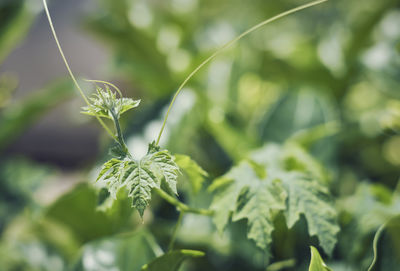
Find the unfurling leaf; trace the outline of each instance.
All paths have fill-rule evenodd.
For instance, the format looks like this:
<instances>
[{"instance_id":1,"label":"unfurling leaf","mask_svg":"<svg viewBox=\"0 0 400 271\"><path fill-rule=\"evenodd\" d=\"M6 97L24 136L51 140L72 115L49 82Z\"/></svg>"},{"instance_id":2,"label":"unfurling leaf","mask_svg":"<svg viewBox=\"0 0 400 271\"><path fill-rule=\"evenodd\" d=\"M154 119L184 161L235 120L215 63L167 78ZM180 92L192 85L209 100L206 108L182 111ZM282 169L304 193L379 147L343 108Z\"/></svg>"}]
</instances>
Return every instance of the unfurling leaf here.
<instances>
[{"instance_id":1,"label":"unfurling leaf","mask_svg":"<svg viewBox=\"0 0 400 271\"><path fill-rule=\"evenodd\" d=\"M82 113L88 115L102 117L111 119L115 118L119 119L120 115L129 110L136 107L140 104L140 100L134 100L130 98L116 98L116 95L110 89L106 84L106 91L99 87L97 87L97 93L92 96L94 97L90 98L90 102L91 101L90 105L83 107Z\"/></svg>"},{"instance_id":2,"label":"unfurling leaf","mask_svg":"<svg viewBox=\"0 0 400 271\"><path fill-rule=\"evenodd\" d=\"M311 253L311 259L309 269L309 271L331 271L333 270L328 267L326 265L322 259L318 251L315 247L311 246L310 245Z\"/></svg>"},{"instance_id":3,"label":"unfurling leaf","mask_svg":"<svg viewBox=\"0 0 400 271\"><path fill-rule=\"evenodd\" d=\"M292 146L267 145L254 153L251 158L242 162L212 184L209 189L215 193L211 208L215 212L214 221L218 230L222 231L228 223L230 217L235 221L246 218L248 226L247 238L255 240L257 246L265 250L271 242L271 234L273 230L273 222L276 214L282 212L286 217L288 228L292 227L300 218L300 214L304 214L308 225L309 234L317 236L323 249L330 254L336 242L336 235L339 230L336 220L337 215L330 199L329 193L324 181L319 181L319 172L302 166L288 167L288 156L291 160L291 165L308 165L303 160L295 161L296 157L287 148ZM317 161L312 161L311 155L307 161L317 166Z\"/></svg>"},{"instance_id":4,"label":"unfurling leaf","mask_svg":"<svg viewBox=\"0 0 400 271\"><path fill-rule=\"evenodd\" d=\"M113 158L104 164L97 179L99 181L104 182L114 200L118 191L122 187L128 190L128 195L132 200L132 206L137 209L140 215L143 216L144 211L151 199L151 193L154 188L161 188L164 181L173 193L177 194L176 185L179 169L172 157L165 149L161 151L151 152L138 161L128 157L122 160Z\"/></svg>"},{"instance_id":5,"label":"unfurling leaf","mask_svg":"<svg viewBox=\"0 0 400 271\"><path fill-rule=\"evenodd\" d=\"M178 271L181 265L186 259L190 258L194 258L203 257L204 253L200 251L192 250L174 250L163 255L155 259L150 263L143 266L141 270L144 271Z\"/></svg>"},{"instance_id":6,"label":"unfurling leaf","mask_svg":"<svg viewBox=\"0 0 400 271\"><path fill-rule=\"evenodd\" d=\"M189 157L189 156L185 155L178 154L173 156L175 156L175 161L180 168L185 172L188 177L189 182L192 190L195 195L200 190L205 179L208 175L208 173L203 169L193 160Z\"/></svg>"}]
</instances>

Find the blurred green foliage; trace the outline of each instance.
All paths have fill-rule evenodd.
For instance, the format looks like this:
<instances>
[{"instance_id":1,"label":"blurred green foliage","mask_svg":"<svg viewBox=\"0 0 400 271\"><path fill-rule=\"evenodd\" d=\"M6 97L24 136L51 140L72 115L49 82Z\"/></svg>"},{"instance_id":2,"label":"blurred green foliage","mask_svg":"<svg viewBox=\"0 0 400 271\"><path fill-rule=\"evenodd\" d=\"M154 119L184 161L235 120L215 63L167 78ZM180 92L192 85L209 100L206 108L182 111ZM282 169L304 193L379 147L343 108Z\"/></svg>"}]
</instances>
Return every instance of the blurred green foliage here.
<instances>
[{"instance_id":1,"label":"blurred green foliage","mask_svg":"<svg viewBox=\"0 0 400 271\"><path fill-rule=\"evenodd\" d=\"M288 147L289 153L297 159L286 159L285 170L310 170L328 185L333 195L340 229L336 246L331 257L325 254L317 238L308 234L309 219L302 216L289 230L284 215L275 215L270 255L257 248L254 242L246 238L247 221L242 219L228 225L222 235L218 234L210 218L187 214L177 233L176 246L204 251L206 256L183 263L182 270L266 270L307 270L310 263L309 245L315 246L329 267L334 271L367 269L372 260L372 240L377 229L391 218L400 215L400 51L400 5L396 0L360 1L335 0L293 15L257 31L217 58L193 78L178 98L172 112L161 144L172 152L188 155L202 167L194 167L185 156L180 156L180 162L193 170L182 175L178 183L179 197L192 207L207 208L213 199L207 189L215 178L223 175L235 164L247 159L252 151L272 142L282 144L298 141L307 152L299 152L294 145ZM0 171L0 267L7 270L137 270L163 253L167 246L177 214L173 208L155 196L141 221L122 192L115 202L99 202L98 194L106 193L90 183L73 186L50 203L41 200L39 190L48 187L61 174L48 166L2 155ZM250 3L236 0L205 1L191 0L96 0L97 7L86 16L83 28L107 46L113 57L106 69L129 97L142 100L142 107L122 123L127 135L127 144L134 155L144 154L148 143L155 139L170 98L184 77L219 46L260 21L299 4L294 0L274 1L255 0ZM54 83L23 101L13 101L12 92L18 85L8 74L0 76L0 148L4 148L46 111L71 95L71 84L64 82ZM0 62L24 35L37 11L29 10L29 1L2 1L0 5ZM398 219L393 219L385 229L378 243L378 258L374 270L395 270L400 264L400 240ZM312 264L324 271L321 258L314 249ZM187 178L191 171L197 179L191 184ZM93 179L84 168L85 180ZM268 159L281 159L271 154Z\"/></svg>"}]
</instances>

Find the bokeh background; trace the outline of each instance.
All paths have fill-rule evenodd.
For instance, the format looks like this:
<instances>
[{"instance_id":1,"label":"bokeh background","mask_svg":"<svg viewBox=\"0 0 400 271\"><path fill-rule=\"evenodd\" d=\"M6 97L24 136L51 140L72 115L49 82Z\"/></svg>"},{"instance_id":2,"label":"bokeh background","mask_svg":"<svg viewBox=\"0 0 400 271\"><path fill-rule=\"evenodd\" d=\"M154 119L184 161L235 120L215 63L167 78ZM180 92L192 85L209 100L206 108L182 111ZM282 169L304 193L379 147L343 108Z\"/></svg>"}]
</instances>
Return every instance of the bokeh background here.
<instances>
[{"instance_id":1,"label":"bokeh background","mask_svg":"<svg viewBox=\"0 0 400 271\"><path fill-rule=\"evenodd\" d=\"M326 257L334 270L356 270L369 264L372 257L372 240L375 230L390 217L400 214L400 37L400 3L395 0L332 0L280 20L257 31L226 51L199 72L183 90L173 109L160 145L175 153L187 153L210 174L199 195L192 195L181 185L181 197L193 205L207 207L210 201L206 186L253 150L269 142L282 143L300 132L309 131L306 144L310 151L327 169L342 231L332 258ZM155 197L143 223L124 200L111 212L96 211L98 189L92 184L101 163L107 159L110 140L93 119L80 113L83 102L68 76L49 28L40 0L0 0L0 270L137 270L166 247L176 215L174 209ZM306 2L298 0L267 1L205 0L52 0L49 6L60 40L73 71L79 78L106 80L118 85L125 95L142 101L140 106L122 120L128 146L137 158L146 153L148 143L155 139L172 96L185 76L220 46L260 21ZM183 248L196 248L207 252L207 256L184 265L183 270L264 270L271 263L294 258L295 264L283 270L305 270L309 259L308 244L318 245L316 239L307 235L305 221L290 230L278 224L271 252L267 255L245 238L245 223L234 223L223 236L219 236L208 218L187 216L178 235L178 245ZM395 270L399 267L400 243L399 231L394 227L385 232L380 245L381 257L376 270ZM80 79L88 96L94 87ZM314 127L335 127L315 131Z\"/></svg>"}]
</instances>

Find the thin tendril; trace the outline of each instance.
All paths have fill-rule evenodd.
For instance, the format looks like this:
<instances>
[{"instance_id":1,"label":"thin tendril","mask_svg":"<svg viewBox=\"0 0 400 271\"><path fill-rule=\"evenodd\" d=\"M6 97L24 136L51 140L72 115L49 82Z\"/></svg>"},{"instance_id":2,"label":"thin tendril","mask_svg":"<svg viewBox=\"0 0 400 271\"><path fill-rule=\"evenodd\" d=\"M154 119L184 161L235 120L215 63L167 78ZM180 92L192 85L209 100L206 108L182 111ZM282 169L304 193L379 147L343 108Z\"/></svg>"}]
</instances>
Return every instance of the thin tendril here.
<instances>
[{"instance_id":1,"label":"thin tendril","mask_svg":"<svg viewBox=\"0 0 400 271\"><path fill-rule=\"evenodd\" d=\"M373 260L369 267L367 271L372 271L374 266L375 266L378 256L377 247L379 239L383 231L388 223L389 222L387 222L380 226L375 235L373 241L373 253L374 255Z\"/></svg>"},{"instance_id":2,"label":"thin tendril","mask_svg":"<svg viewBox=\"0 0 400 271\"><path fill-rule=\"evenodd\" d=\"M265 25L288 15L315 5L328 1L329 0L318 0L292 9L279 14L260 23L252 27L235 38L222 46L217 50L210 56L205 60L191 72L179 87L174 96L169 106L161 128L155 145L158 145L162 134L164 130L170 111L177 97L183 88L190 79L205 65L213 59L218 55L224 50L228 48L241 39L252 32Z\"/></svg>"},{"instance_id":3,"label":"thin tendril","mask_svg":"<svg viewBox=\"0 0 400 271\"><path fill-rule=\"evenodd\" d=\"M46 0L43 0L44 9L47 16L52 33L55 40L61 56L68 71L70 76L79 92L82 97L87 105L90 106L90 104L88 100L83 91L79 85L69 65L62 49L55 30L50 14L47 4ZM116 136L111 132L111 131L100 118L98 115L95 116L101 125L111 137L115 140L117 140Z\"/></svg>"},{"instance_id":4,"label":"thin tendril","mask_svg":"<svg viewBox=\"0 0 400 271\"><path fill-rule=\"evenodd\" d=\"M113 88L117 91L120 96L121 99L122 97L122 93L118 87L111 83L106 81L98 80L93 80L85 79L85 81L90 82L97 83L95 82L100 83L111 86Z\"/></svg>"}]
</instances>

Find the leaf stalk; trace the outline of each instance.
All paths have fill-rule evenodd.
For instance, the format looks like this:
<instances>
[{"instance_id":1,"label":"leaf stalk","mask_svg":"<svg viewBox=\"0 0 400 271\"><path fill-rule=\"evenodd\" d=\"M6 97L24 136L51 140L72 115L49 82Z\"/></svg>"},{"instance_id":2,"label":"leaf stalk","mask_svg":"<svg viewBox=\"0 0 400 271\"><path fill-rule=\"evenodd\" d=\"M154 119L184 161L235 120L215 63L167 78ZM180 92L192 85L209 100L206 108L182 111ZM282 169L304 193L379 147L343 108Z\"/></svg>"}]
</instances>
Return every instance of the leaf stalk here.
<instances>
[{"instance_id":1,"label":"leaf stalk","mask_svg":"<svg viewBox=\"0 0 400 271\"><path fill-rule=\"evenodd\" d=\"M198 208L193 208L181 202L164 191L160 189L155 189L155 190L159 195L160 196L168 202L176 207L178 211L186 213L192 213L207 216L211 216L215 213L211 210L204 209Z\"/></svg>"}]
</instances>

